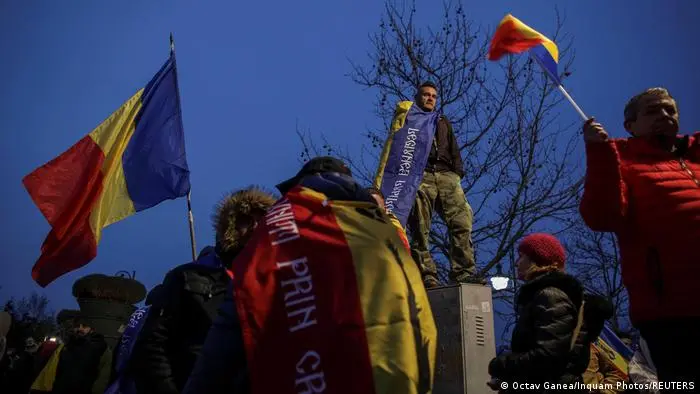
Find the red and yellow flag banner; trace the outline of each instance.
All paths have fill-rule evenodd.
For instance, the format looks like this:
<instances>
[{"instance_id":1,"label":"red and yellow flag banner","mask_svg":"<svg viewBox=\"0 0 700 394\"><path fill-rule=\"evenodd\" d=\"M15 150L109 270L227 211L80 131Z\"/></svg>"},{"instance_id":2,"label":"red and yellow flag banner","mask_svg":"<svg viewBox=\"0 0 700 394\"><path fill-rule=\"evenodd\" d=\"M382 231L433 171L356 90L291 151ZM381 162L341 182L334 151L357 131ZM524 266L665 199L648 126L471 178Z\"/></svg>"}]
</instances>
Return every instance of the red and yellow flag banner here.
<instances>
[{"instance_id":1,"label":"red and yellow flag banner","mask_svg":"<svg viewBox=\"0 0 700 394\"><path fill-rule=\"evenodd\" d=\"M436 327L419 271L389 218L376 205L364 202L330 201L323 194L297 186L272 207L246 248L233 264L236 302L248 358L252 393L308 393L321 392L341 394L402 393L428 393L432 391L436 345Z\"/></svg>"},{"instance_id":2,"label":"red and yellow flag banner","mask_svg":"<svg viewBox=\"0 0 700 394\"><path fill-rule=\"evenodd\" d=\"M507 54L518 54L527 51L536 59L550 78L556 83L560 85L561 83L558 72L559 52L557 45L553 41L524 23L510 14L508 14L502 20L497 28L491 41L488 56L489 60L497 60Z\"/></svg>"}]
</instances>

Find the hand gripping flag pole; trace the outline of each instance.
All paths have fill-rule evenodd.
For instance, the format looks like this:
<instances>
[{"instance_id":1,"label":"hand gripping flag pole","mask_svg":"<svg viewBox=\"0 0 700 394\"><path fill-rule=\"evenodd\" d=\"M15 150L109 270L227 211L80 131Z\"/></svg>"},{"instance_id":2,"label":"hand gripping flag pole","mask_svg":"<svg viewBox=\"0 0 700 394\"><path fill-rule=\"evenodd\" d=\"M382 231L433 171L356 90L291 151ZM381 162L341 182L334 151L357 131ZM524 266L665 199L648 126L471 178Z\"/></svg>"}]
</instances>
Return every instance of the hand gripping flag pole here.
<instances>
[{"instance_id":1,"label":"hand gripping flag pole","mask_svg":"<svg viewBox=\"0 0 700 394\"><path fill-rule=\"evenodd\" d=\"M190 238L191 242L191 250L193 262L197 258L196 245L194 222L194 218L192 210L191 197L191 187L186 196L187 203L188 217ZM175 54L174 39L172 31L170 34L170 55L173 61L175 72L177 71L175 60ZM176 86L176 94L179 108L181 103L180 98L179 86L176 76L175 80ZM180 117L180 122L182 122L182 117Z\"/></svg>"}]
</instances>

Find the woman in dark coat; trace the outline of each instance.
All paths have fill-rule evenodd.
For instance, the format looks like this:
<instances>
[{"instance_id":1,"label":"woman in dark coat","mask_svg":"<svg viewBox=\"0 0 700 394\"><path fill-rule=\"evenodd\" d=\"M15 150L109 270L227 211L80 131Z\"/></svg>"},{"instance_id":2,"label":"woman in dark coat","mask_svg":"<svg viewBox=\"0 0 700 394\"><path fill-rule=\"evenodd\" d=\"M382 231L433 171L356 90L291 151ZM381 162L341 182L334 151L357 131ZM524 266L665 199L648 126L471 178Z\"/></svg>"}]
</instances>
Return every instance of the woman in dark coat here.
<instances>
[{"instance_id":1,"label":"woman in dark coat","mask_svg":"<svg viewBox=\"0 0 700 394\"><path fill-rule=\"evenodd\" d=\"M589 354L586 350L591 337L597 337L599 333L587 332L588 328L583 323L583 312L579 317L584 298L583 285L575 278L565 273L565 250L553 235L538 233L526 236L519 246L518 277L526 282L521 288L516 299L517 321L512 334L511 347L512 351L494 358L489 365L489 372L493 379L489 384L494 389L504 392L588 392L582 388L582 375L588 363ZM514 387L516 383L530 385Z\"/></svg>"}]
</instances>

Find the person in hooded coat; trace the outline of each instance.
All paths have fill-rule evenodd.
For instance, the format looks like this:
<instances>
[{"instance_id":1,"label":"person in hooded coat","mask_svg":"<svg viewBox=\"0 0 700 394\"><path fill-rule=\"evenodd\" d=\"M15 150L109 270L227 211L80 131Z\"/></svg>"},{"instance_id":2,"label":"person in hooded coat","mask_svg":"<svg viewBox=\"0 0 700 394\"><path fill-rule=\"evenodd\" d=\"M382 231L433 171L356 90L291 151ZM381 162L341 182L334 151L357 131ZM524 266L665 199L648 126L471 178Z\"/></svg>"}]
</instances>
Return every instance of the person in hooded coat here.
<instances>
[{"instance_id":1,"label":"person in hooded coat","mask_svg":"<svg viewBox=\"0 0 700 394\"><path fill-rule=\"evenodd\" d=\"M138 394L175 394L181 392L199 355L208 331L230 283L230 273L227 266L240 251L260 219L275 200L272 195L257 187L251 187L230 194L216 207L213 219L216 236L215 253L204 253L201 257L206 263L197 261L179 266L170 271L164 279L162 292L152 306L134 348L129 366Z\"/></svg>"},{"instance_id":2,"label":"person in hooded coat","mask_svg":"<svg viewBox=\"0 0 700 394\"><path fill-rule=\"evenodd\" d=\"M340 160L332 157L315 157L307 162L295 176L276 186L285 200L294 193L305 194L324 201L321 205L328 206L344 202L355 207L360 214L371 216L382 223L382 232L366 238L365 248L376 242L368 250L377 252L376 264L381 265L388 263L392 268L403 269L408 290L393 288L391 292L397 297L381 312L391 316L401 324L407 324L402 332L409 331L422 346L416 349L407 341L395 345L401 349L402 355L393 359L391 363L371 366L376 379L386 383L382 390L374 388L376 393L431 393L432 387L437 333L425 290L421 282L420 271L411 258L409 248L401 244L406 242L396 232L391 236L393 224L383 209L372 205L381 205L370 193L353 179L350 169ZM246 394L255 390L255 384L251 384L254 371L261 372L266 366L249 364L241 315L248 309L244 302L236 299L234 285L245 287L245 278L236 278L209 333L201 355L183 393L188 394L220 394L237 393ZM252 263L250 252L270 244L265 232L268 228L261 228L253 238L250 245L233 264L238 268L248 266ZM327 376L336 383L345 376L345 393L358 381L367 378L343 372L326 370ZM303 379L294 382L295 387L285 386L292 392L338 392L338 388L333 383L308 386L308 390L299 389ZM356 355L362 353L364 349L353 346L351 355L340 350L347 346L339 334L340 340L333 345L337 352L334 356L344 360L357 359ZM409 375L401 361L401 356L406 356L419 365L417 376ZM379 297L386 293L387 280L374 282L375 295ZM391 261L383 260L380 255L383 247L390 247L396 253ZM336 310L342 310L351 297L345 294L337 296ZM402 307L416 314L410 322L403 322L400 311ZM326 272L327 277L319 280L337 285L337 279L330 272L344 272L339 270ZM261 271L261 284L274 279ZM289 347L279 349L281 358L291 351ZM388 350L380 348L372 356L381 356ZM296 372L301 372L305 366L303 360L296 367ZM273 369L270 373L270 379L280 379ZM327 262L329 266L338 262L330 257ZM330 328L325 336L338 334ZM255 294L264 296L262 291L250 290ZM395 343L388 339L386 347L391 347ZM347 277L348 283L355 280ZM380 331L385 327L376 327Z\"/></svg>"},{"instance_id":3,"label":"person in hooded coat","mask_svg":"<svg viewBox=\"0 0 700 394\"><path fill-rule=\"evenodd\" d=\"M600 334L605 320L611 316L611 305L601 297L584 294L583 285L575 278L565 273L565 250L557 239L550 234L536 233L524 237L519 246L518 277L526 282L521 288L516 299L517 321L512 334L511 352L500 355L491 361L488 368L493 380L488 385L503 392L512 392L512 382L538 384L539 388L530 392L578 392L575 388L582 384L582 376L589 363L590 345ZM562 389L560 385L545 391L545 382L552 384L572 385ZM510 389L502 390L500 382L508 382ZM581 309L585 299L588 303Z\"/></svg>"}]
</instances>

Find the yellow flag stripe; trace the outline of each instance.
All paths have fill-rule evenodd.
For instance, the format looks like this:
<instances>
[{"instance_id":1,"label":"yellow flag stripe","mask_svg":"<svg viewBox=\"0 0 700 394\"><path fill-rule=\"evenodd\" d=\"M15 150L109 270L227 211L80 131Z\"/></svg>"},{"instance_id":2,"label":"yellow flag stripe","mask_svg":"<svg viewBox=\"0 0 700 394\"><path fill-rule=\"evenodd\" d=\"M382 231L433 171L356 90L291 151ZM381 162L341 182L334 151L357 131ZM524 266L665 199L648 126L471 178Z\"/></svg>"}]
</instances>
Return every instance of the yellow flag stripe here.
<instances>
[{"instance_id":1,"label":"yellow flag stripe","mask_svg":"<svg viewBox=\"0 0 700 394\"><path fill-rule=\"evenodd\" d=\"M136 128L136 117L142 106L141 99L144 89L140 89L136 94L129 99L117 110L89 134L92 139L101 149L104 155L104 160L102 168L103 180L103 190L94 205L90 218L90 223L97 245L100 241L102 229L135 213L134 205L128 193L122 162L122 156Z\"/></svg>"},{"instance_id":2,"label":"yellow flag stripe","mask_svg":"<svg viewBox=\"0 0 700 394\"><path fill-rule=\"evenodd\" d=\"M516 27L518 31L524 38L529 39L537 39L542 40L542 44L548 51L552 56L555 62L558 62L558 54L559 56L558 48L555 43L544 35L527 25L517 18L509 14L502 20L499 26L505 23L513 23Z\"/></svg>"},{"instance_id":3,"label":"yellow flag stripe","mask_svg":"<svg viewBox=\"0 0 700 394\"><path fill-rule=\"evenodd\" d=\"M42 392L50 392L52 391L60 358L61 353L64 347L64 344L59 344L52 354L45 366L37 376L33 383L30 390Z\"/></svg>"},{"instance_id":4,"label":"yellow flag stripe","mask_svg":"<svg viewBox=\"0 0 700 394\"><path fill-rule=\"evenodd\" d=\"M388 137L386 141L380 158L378 167L373 186L380 189L383 176L390 152L395 133L403 127L406 121L407 114L413 104L411 101L402 101L397 104Z\"/></svg>"},{"instance_id":5,"label":"yellow flag stripe","mask_svg":"<svg viewBox=\"0 0 700 394\"><path fill-rule=\"evenodd\" d=\"M357 213L358 203L332 202L335 217L345 236L353 257L371 360L376 392L416 393L431 389L434 371L436 344L436 327L418 267L403 246L395 227L387 216L378 211L375 205L362 203L358 206L380 215L374 219ZM377 240L385 246L377 249Z\"/></svg>"}]
</instances>

